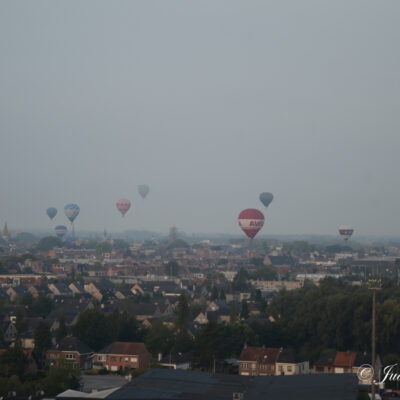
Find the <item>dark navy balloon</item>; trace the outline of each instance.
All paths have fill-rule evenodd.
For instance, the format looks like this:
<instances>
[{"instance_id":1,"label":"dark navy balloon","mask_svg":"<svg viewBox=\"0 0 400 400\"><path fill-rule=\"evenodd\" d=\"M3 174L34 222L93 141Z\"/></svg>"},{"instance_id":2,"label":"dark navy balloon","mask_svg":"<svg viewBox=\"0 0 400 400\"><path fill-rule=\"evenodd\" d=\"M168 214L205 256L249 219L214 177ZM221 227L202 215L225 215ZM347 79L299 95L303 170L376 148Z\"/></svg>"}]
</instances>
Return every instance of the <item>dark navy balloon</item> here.
<instances>
[{"instance_id":1,"label":"dark navy balloon","mask_svg":"<svg viewBox=\"0 0 400 400\"><path fill-rule=\"evenodd\" d=\"M273 198L273 194L268 192L262 192L259 197L261 202L262 202L265 207L268 207L271 202L272 202Z\"/></svg>"},{"instance_id":2,"label":"dark navy balloon","mask_svg":"<svg viewBox=\"0 0 400 400\"><path fill-rule=\"evenodd\" d=\"M67 228L64 226L60 225L55 227L55 231L58 238L59 237L61 240L64 237L67 232Z\"/></svg>"},{"instance_id":3,"label":"dark navy balloon","mask_svg":"<svg viewBox=\"0 0 400 400\"><path fill-rule=\"evenodd\" d=\"M46 212L49 218L52 219L56 216L57 213L57 209L53 207L51 207L47 209Z\"/></svg>"},{"instance_id":4,"label":"dark navy balloon","mask_svg":"<svg viewBox=\"0 0 400 400\"><path fill-rule=\"evenodd\" d=\"M149 192L149 186L145 184L140 184L142 185L138 185L138 191L142 198L145 198Z\"/></svg>"},{"instance_id":5,"label":"dark navy balloon","mask_svg":"<svg viewBox=\"0 0 400 400\"><path fill-rule=\"evenodd\" d=\"M64 208L64 212L66 216L70 221L72 224L78 215L80 211L80 209L78 205L71 203L69 204L67 204Z\"/></svg>"}]
</instances>

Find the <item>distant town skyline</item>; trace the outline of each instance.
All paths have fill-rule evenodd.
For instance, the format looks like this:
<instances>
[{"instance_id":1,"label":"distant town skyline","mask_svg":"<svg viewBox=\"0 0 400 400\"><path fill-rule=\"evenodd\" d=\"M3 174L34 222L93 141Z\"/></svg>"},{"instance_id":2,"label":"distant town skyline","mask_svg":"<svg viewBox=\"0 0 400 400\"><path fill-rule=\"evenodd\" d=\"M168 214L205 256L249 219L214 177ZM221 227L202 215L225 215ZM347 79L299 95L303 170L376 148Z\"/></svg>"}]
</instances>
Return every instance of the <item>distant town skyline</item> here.
<instances>
[{"instance_id":1,"label":"distant town skyline","mask_svg":"<svg viewBox=\"0 0 400 400\"><path fill-rule=\"evenodd\" d=\"M7 222L10 230L53 230L57 224L70 225L62 212L66 203L77 203L81 210L76 220L76 231L122 231L133 229L167 233L173 223L183 232L242 234L236 218L244 208L257 208L265 214L266 222L259 235L302 234L336 234L340 225L353 225L356 235L400 236L398 153L400 146L400 56L398 48L400 2L363 0L263 2L230 0L193 2L175 0L168 2L122 1L115 3L101 0L80 2L40 0L33 2L2 1L0 5L0 88L0 226ZM114 204L123 197L133 204L123 219ZM258 198L260 192L272 192L275 198L266 211ZM148 184L151 190L145 200L136 192L139 184ZM47 207L57 207L58 213L52 221L45 215Z\"/></svg>"}]
</instances>

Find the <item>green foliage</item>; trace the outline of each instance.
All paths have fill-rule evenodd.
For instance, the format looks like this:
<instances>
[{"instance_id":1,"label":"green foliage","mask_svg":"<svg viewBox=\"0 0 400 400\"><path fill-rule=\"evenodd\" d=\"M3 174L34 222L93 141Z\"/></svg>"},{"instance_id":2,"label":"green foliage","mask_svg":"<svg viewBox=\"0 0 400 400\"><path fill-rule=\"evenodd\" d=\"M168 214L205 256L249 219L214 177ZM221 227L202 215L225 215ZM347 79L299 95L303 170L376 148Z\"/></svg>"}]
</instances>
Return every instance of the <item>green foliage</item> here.
<instances>
[{"instance_id":1,"label":"green foliage","mask_svg":"<svg viewBox=\"0 0 400 400\"><path fill-rule=\"evenodd\" d=\"M51 250L56 247L62 247L63 243L61 239L57 237L53 236L49 236L41 239L38 243L36 247L36 250L41 251L47 251Z\"/></svg>"},{"instance_id":2,"label":"green foliage","mask_svg":"<svg viewBox=\"0 0 400 400\"><path fill-rule=\"evenodd\" d=\"M46 318L49 313L53 310L54 306L52 299L48 296L42 293L39 293L38 297L33 301L30 307L31 312L32 311L34 315L42 317L42 318Z\"/></svg>"},{"instance_id":3,"label":"green foliage","mask_svg":"<svg viewBox=\"0 0 400 400\"><path fill-rule=\"evenodd\" d=\"M60 319L59 326L56 333L56 340L58 344L63 338L67 336L68 331L67 330L67 326L66 326L64 317L63 315Z\"/></svg>"},{"instance_id":4,"label":"green foliage","mask_svg":"<svg viewBox=\"0 0 400 400\"><path fill-rule=\"evenodd\" d=\"M210 299L213 300L217 300L219 297L219 295L217 287L213 286L211 292L211 294Z\"/></svg>"},{"instance_id":5,"label":"green foliage","mask_svg":"<svg viewBox=\"0 0 400 400\"><path fill-rule=\"evenodd\" d=\"M28 366L28 360L22 348L21 341L17 338L15 342L13 347L9 347L5 352L0 355L0 376L11 377L15 375L20 378L18 379L23 379L25 373Z\"/></svg>"},{"instance_id":6,"label":"green foliage","mask_svg":"<svg viewBox=\"0 0 400 400\"><path fill-rule=\"evenodd\" d=\"M115 341L142 341L143 337L143 333L140 329L134 316L124 312L121 313L115 312L108 316L107 317L104 313L97 309L87 310L80 314L76 323L73 327L72 331L81 341L96 351Z\"/></svg>"},{"instance_id":7,"label":"green foliage","mask_svg":"<svg viewBox=\"0 0 400 400\"><path fill-rule=\"evenodd\" d=\"M174 340L173 333L160 321L156 321L150 328L145 338L145 342L146 346L151 353L155 356L159 353L166 354L170 352L172 348Z\"/></svg>"},{"instance_id":8,"label":"green foliage","mask_svg":"<svg viewBox=\"0 0 400 400\"><path fill-rule=\"evenodd\" d=\"M175 322L175 325L178 331L183 331L187 330L189 325L191 316L190 314L190 310L186 296L184 294L180 294L179 300L177 308L177 318Z\"/></svg>"},{"instance_id":9,"label":"green foliage","mask_svg":"<svg viewBox=\"0 0 400 400\"><path fill-rule=\"evenodd\" d=\"M240 317L242 319L247 319L249 317L249 313L247 301L245 300L242 301Z\"/></svg>"},{"instance_id":10,"label":"green foliage","mask_svg":"<svg viewBox=\"0 0 400 400\"><path fill-rule=\"evenodd\" d=\"M42 386L46 396L54 396L68 389L79 390L80 388L80 372L79 368L70 363L66 362L60 362L55 366L50 368L45 378L41 382L41 386Z\"/></svg>"},{"instance_id":11,"label":"green foliage","mask_svg":"<svg viewBox=\"0 0 400 400\"><path fill-rule=\"evenodd\" d=\"M241 291L249 291L251 290L251 286L249 282L250 277L248 272L245 268L241 268L235 276L232 285L234 290Z\"/></svg>"},{"instance_id":12,"label":"green foliage","mask_svg":"<svg viewBox=\"0 0 400 400\"><path fill-rule=\"evenodd\" d=\"M35 346L34 351L40 361L40 366L43 367L44 365L45 355L46 351L50 349L52 345L51 339L51 334L50 330L48 326L45 322L41 321L37 327L34 332L34 338Z\"/></svg>"},{"instance_id":13,"label":"green foliage","mask_svg":"<svg viewBox=\"0 0 400 400\"><path fill-rule=\"evenodd\" d=\"M258 267L256 271L249 277L254 280L264 280L268 281L277 279L277 273L275 268L269 265L264 266L263 264L262 266Z\"/></svg>"}]
</instances>

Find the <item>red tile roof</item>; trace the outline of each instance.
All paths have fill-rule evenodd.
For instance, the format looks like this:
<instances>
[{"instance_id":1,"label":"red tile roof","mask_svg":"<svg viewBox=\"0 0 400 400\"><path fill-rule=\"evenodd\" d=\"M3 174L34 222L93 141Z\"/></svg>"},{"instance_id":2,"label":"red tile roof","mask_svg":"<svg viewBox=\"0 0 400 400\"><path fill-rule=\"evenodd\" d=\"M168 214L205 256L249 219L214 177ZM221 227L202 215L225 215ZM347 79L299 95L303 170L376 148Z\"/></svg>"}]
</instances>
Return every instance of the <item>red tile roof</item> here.
<instances>
[{"instance_id":1,"label":"red tile roof","mask_svg":"<svg viewBox=\"0 0 400 400\"><path fill-rule=\"evenodd\" d=\"M273 348L257 347L247 347L243 349L239 359L241 361L247 361L252 362L256 361L262 364L275 364L276 361L280 352L280 349Z\"/></svg>"},{"instance_id":2,"label":"red tile roof","mask_svg":"<svg viewBox=\"0 0 400 400\"><path fill-rule=\"evenodd\" d=\"M128 355L137 355L142 353L149 352L148 351L144 343L130 342L115 342L97 352L97 354L105 354Z\"/></svg>"},{"instance_id":3,"label":"red tile roof","mask_svg":"<svg viewBox=\"0 0 400 400\"><path fill-rule=\"evenodd\" d=\"M354 364L356 356L356 352L337 352L333 364L333 366L338 367L352 367Z\"/></svg>"}]
</instances>

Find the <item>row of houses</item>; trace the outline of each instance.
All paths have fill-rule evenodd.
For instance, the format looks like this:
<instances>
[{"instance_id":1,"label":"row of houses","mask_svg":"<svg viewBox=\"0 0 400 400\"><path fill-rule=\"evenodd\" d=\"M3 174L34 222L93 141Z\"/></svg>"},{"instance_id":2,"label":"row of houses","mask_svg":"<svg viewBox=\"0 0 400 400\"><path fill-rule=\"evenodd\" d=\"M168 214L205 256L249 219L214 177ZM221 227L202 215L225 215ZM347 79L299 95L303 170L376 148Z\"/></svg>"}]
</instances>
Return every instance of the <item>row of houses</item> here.
<instances>
[{"instance_id":1,"label":"row of houses","mask_svg":"<svg viewBox=\"0 0 400 400\"><path fill-rule=\"evenodd\" d=\"M239 374L246 376L285 375L320 374L353 374L357 375L361 366L366 366L371 365L371 356L365 353L334 351L330 351L314 364L313 368L310 368L309 361L303 361L298 359L294 351L290 349L258 347L249 347L245 346L239 358ZM380 372L382 369L382 363L378 354L375 363L375 368L380 382ZM359 376L359 385L367 385L371 383L367 380L361 379L362 375Z\"/></svg>"}]
</instances>

